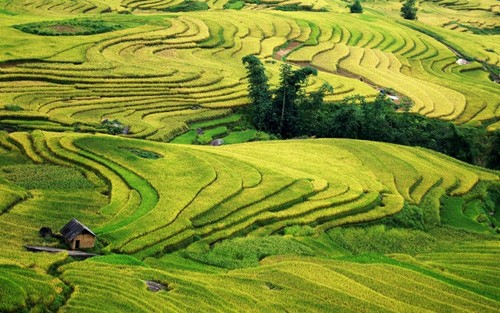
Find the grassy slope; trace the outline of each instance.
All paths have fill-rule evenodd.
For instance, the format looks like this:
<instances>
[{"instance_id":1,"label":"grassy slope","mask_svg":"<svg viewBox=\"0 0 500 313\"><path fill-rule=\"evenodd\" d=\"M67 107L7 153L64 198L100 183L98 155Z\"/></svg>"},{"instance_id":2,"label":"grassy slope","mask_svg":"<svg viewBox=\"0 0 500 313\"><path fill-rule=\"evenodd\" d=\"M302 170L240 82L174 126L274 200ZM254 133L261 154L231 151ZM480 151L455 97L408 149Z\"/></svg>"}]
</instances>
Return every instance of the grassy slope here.
<instances>
[{"instance_id":1,"label":"grassy slope","mask_svg":"<svg viewBox=\"0 0 500 313\"><path fill-rule=\"evenodd\" d=\"M441 27L446 21L436 21L429 17L443 14L441 6L426 7L421 22L403 22L398 16L398 3L366 4L368 8L363 15L350 15L335 2L328 2L333 12L295 12L235 10L194 12L166 15L160 13L144 15L97 14L96 10L69 13L57 6L50 10L30 5L23 9L20 0L5 5L8 10L19 10L18 15L5 15L0 24L4 40L0 61L8 63L0 68L0 85L4 91L0 99L3 105L14 103L25 109L16 113L0 111L2 119L21 123L28 118L48 119L57 125L45 125L45 129L70 128L76 122L95 127L103 118L118 119L131 127L134 137L165 141L188 129L185 123L227 114L224 108L247 104L245 72L240 60L245 54L254 53L270 62L274 51L287 42L295 41L304 44L286 57L291 62L308 63L320 69L319 77L309 80L310 90L327 81L335 87L335 93L328 99L338 99L349 95L360 94L370 97L377 93L366 81L380 86L394 88L397 92L412 98L416 104L414 110L422 114L462 123L471 121L492 123L498 119L498 85L489 81L479 63L461 66L455 64L456 56L440 41L418 31L427 30L465 54L494 65L498 64L498 35L479 35L460 32ZM66 20L76 17L97 19L124 26L122 30L87 36L40 36L24 33L10 26L31 22ZM280 62L267 64L273 84L277 81ZM130 3L131 8L143 2ZM382 14L384 8L390 8L389 12ZM350 72L349 77L342 76L346 71ZM222 59L225 67L219 66Z\"/></svg>"},{"instance_id":2,"label":"grassy slope","mask_svg":"<svg viewBox=\"0 0 500 313\"><path fill-rule=\"evenodd\" d=\"M454 64L456 57L445 45L421 32L438 34L440 40L481 61L498 66L498 35L486 34L495 25L490 0L460 4L476 9L467 12L440 2L423 4L419 23L399 24L399 2L366 2L364 15L349 15L343 1L301 1L318 9L328 5L331 13L303 12L250 11L259 6L249 5L240 11L212 11L165 15L159 11L121 15L133 9L161 9L182 2L148 1L34 1L0 1L0 88L0 122L8 128L55 130L0 134L0 311L45 310L69 312L106 311L309 311L498 311L500 303L497 262L499 251L496 216L487 187L498 188L499 174L464 164L423 149L349 140L308 140L256 143L215 148L172 145L108 136L93 136L61 131L95 131L102 118L117 119L132 127L132 137L162 141L188 129L186 124L227 115L227 108L248 103L241 57L252 52L270 61L275 49L292 40L305 44L286 58L292 62L309 63L320 69L320 76L309 81L311 90L328 81L336 88L331 100L354 94L375 95L373 88L357 78L392 88L415 99L417 112L458 122L498 120L498 86L490 82L477 62L462 68ZM121 253L74 263L64 255L29 254L21 247L26 244L57 245L57 241L38 238L39 227L50 226L55 232L73 216L83 221L99 233L101 251ZM87 36L38 36L20 32L11 25L75 18L101 19L124 26L122 30ZM408 223L408 214L414 214L411 225L424 229L388 228L395 220L382 218L394 214ZM168 289L154 294L146 290L146 279L163 283ZM272 83L277 83L280 62L267 64ZM24 110L15 112L2 109L5 104L18 104ZM208 1L209 8L221 8L225 2ZM337 69L351 72L352 79L338 74ZM472 33L475 28L485 29L483 36ZM421 209L407 212L408 205L417 206ZM362 227L339 228L362 223Z\"/></svg>"},{"instance_id":3,"label":"grassy slope","mask_svg":"<svg viewBox=\"0 0 500 313\"><path fill-rule=\"evenodd\" d=\"M419 309L439 310L440 304L464 311L480 306L483 311L495 311L499 294L494 282L496 275L490 268L499 250L492 229L481 235L464 236L451 228L437 233L412 230L367 227L365 236L355 232L356 228L342 230L333 226L372 221L399 211L404 201L421 205L439 200L438 189L456 197L469 194L474 185L498 181L498 173L485 171L421 149L352 140L306 140L241 144L216 148L154 143L108 136L69 135L39 132L34 135L18 133L3 138L4 146L11 144L11 152L6 147L2 155L30 153L24 163L41 162L24 168L34 171L50 159L52 163L65 162L76 170L60 172L57 178L36 174L26 187L31 197L10 208L0 219L2 225L1 264L14 264L22 269L29 266L45 278L41 282L47 295L59 284L58 300L43 302L16 295L17 299L5 298L13 308L36 303L47 306L61 304L65 311L104 310L185 310L196 303L208 311L213 305L228 310L256 305L252 299L267 299L272 294L276 296L272 301L258 300L259 311L301 308L305 305L316 311L331 305L342 310L359 306L369 311ZM64 255L45 256L21 251L23 244L52 244L37 237L37 230L42 224L58 229L73 214L93 228L112 250L133 255L144 262L112 256L102 259L107 265L91 261L68 264L58 269L60 276L49 283L47 271L54 262L65 259ZM154 294L146 290L145 279L167 284L168 290ZM424 218L430 220L440 216L439 206L425 205ZM4 176L15 180L20 174L12 171L14 164L0 167ZM374 241L372 247L364 250L356 247L360 236ZM392 280L381 280L372 276L373 271L394 273ZM446 255L454 255L454 250L463 253L463 261L446 262ZM398 277L411 277L414 282L403 290ZM362 254L370 251L393 255L394 259L381 258L379 253L367 258ZM477 242L474 249L449 248L471 241ZM234 236L252 234L247 241L224 241ZM440 303L443 292L453 296L454 302ZM51 189L51 179L57 180L54 186L66 183L67 189ZM478 256L471 253L482 253L480 263L469 263ZM107 205L97 195L110 194ZM10 292L4 291L1 297L13 297ZM63 206L67 207L63 214L56 212ZM101 173L101 178L91 175L97 171ZM230 287L220 290L218 283ZM295 302L284 301L293 295ZM420 302L419 297L434 299ZM228 272L217 267L235 269ZM74 290L70 295L61 290ZM274 255L289 255L267 259ZM445 274L439 269L446 265Z\"/></svg>"}]
</instances>

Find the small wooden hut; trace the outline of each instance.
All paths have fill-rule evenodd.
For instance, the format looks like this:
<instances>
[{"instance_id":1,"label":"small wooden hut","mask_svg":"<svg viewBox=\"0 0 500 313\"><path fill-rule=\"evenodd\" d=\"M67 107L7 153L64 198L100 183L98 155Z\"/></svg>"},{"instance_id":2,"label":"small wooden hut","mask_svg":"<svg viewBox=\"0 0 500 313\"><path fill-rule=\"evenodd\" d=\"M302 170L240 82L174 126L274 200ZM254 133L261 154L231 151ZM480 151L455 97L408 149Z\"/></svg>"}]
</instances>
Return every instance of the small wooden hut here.
<instances>
[{"instance_id":1,"label":"small wooden hut","mask_svg":"<svg viewBox=\"0 0 500 313\"><path fill-rule=\"evenodd\" d=\"M72 250L86 248L90 248L94 247L96 235L87 227L83 224L74 218L64 226L60 231L61 234Z\"/></svg>"}]
</instances>

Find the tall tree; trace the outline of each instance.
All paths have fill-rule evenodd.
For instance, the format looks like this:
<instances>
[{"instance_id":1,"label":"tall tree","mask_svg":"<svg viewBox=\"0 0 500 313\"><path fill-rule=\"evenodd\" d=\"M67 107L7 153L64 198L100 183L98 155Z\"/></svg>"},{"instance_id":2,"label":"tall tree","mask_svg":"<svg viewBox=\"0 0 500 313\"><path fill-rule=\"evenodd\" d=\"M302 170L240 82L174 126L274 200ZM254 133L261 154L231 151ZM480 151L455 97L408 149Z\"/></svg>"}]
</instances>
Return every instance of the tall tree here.
<instances>
[{"instance_id":1,"label":"tall tree","mask_svg":"<svg viewBox=\"0 0 500 313\"><path fill-rule=\"evenodd\" d=\"M254 55L244 56L242 60L248 72L249 87L249 97L252 102L250 109L253 123L258 129L270 131L277 120L277 115L273 112L272 101L272 97L264 67L260 60Z\"/></svg>"},{"instance_id":2,"label":"tall tree","mask_svg":"<svg viewBox=\"0 0 500 313\"><path fill-rule=\"evenodd\" d=\"M309 75L317 75L317 70L310 67L306 67L293 71L289 64L284 64L281 66L280 77L280 84L274 93L274 107L279 110L280 113L278 129L278 133L285 137L290 137L296 135L296 127L298 112L297 103L299 99L305 97L305 92L303 89Z\"/></svg>"},{"instance_id":3,"label":"tall tree","mask_svg":"<svg viewBox=\"0 0 500 313\"><path fill-rule=\"evenodd\" d=\"M355 0L353 4L349 5L350 11L350 13L362 13L363 11L362 4L361 6L360 0Z\"/></svg>"},{"instance_id":4,"label":"tall tree","mask_svg":"<svg viewBox=\"0 0 500 313\"><path fill-rule=\"evenodd\" d=\"M406 0L402 7L401 8L401 16L406 19L413 20L417 20L417 14L418 8L415 7L415 0Z\"/></svg>"}]
</instances>

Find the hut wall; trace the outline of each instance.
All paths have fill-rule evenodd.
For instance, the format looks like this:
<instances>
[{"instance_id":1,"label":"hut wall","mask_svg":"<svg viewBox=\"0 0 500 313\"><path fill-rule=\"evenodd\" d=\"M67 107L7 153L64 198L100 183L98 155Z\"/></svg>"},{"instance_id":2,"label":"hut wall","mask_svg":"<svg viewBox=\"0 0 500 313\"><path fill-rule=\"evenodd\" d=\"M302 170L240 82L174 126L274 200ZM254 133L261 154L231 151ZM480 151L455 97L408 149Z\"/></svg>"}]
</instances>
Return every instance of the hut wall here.
<instances>
[{"instance_id":1,"label":"hut wall","mask_svg":"<svg viewBox=\"0 0 500 313\"><path fill-rule=\"evenodd\" d=\"M76 249L76 241L79 240L80 242L79 250L80 249L90 248L94 247L95 239L95 238L93 235L89 234L81 234L77 236L76 236L72 242L71 243L71 249Z\"/></svg>"}]
</instances>

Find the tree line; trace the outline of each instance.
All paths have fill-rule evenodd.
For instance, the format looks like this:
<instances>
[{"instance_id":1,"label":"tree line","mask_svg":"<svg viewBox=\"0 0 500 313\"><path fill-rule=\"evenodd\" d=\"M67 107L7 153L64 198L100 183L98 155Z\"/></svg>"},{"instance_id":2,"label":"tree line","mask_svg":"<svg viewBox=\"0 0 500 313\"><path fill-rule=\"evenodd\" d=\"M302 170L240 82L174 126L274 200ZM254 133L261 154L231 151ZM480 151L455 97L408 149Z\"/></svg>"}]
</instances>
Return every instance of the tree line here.
<instances>
[{"instance_id":1,"label":"tree line","mask_svg":"<svg viewBox=\"0 0 500 313\"><path fill-rule=\"evenodd\" d=\"M242 59L247 70L249 83L249 97L252 104L245 109L253 125L258 129L275 135L282 139L302 137L347 138L379 141L428 148L451 156L469 163L497 169L500 169L500 131L488 132L483 128L459 125L409 112L410 107L408 103L396 104L382 92L372 101L367 101L363 96L352 96L335 103L325 103L324 98L327 93L333 92L333 88L326 84L315 91L306 94L305 87L308 77L318 74L314 68L306 67L294 70L289 64L282 64L280 71L280 81L276 88L271 89L262 63L256 56L250 55Z\"/></svg>"}]
</instances>

